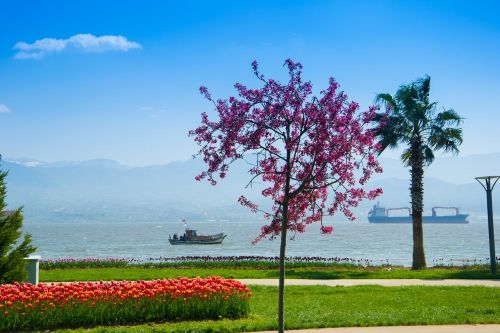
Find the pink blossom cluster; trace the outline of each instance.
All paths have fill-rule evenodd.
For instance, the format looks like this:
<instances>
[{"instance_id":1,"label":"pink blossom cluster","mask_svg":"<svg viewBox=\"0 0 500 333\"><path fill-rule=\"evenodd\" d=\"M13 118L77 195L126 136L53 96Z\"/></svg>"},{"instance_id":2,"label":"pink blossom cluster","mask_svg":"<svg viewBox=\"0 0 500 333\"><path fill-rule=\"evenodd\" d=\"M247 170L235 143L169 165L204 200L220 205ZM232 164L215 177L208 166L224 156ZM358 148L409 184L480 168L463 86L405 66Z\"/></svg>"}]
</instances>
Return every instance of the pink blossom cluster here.
<instances>
[{"instance_id":1,"label":"pink blossom cluster","mask_svg":"<svg viewBox=\"0 0 500 333\"><path fill-rule=\"evenodd\" d=\"M287 59L285 64L289 74L289 81L284 84L272 79L267 79L260 71L256 62L251 63L254 74L264 84L261 88L251 89L239 83L235 85L239 96L214 100L205 86L200 88L201 93L214 104L218 120L212 122L206 113L202 114L201 125L189 133L201 147L198 153L208 165L208 169L197 176L197 180L206 179L215 186L217 177L224 178L231 163L246 156L254 156L254 162L249 171L253 180L259 179L268 186L262 191L262 195L271 199L274 204L271 212L263 212L269 223L263 227L256 241L266 237L274 237L280 234L285 202L288 206L287 212L288 222L287 229L296 232L304 232L307 225L322 220L323 215L333 215L339 211L353 221L354 216L351 210L364 198L373 199L382 193L381 189L364 190L364 186L373 174L383 172L376 158L381 148L376 141L374 131L369 128L369 124L374 118L379 108L372 106L365 112L359 112L359 105L349 99L339 88L339 84L331 77L328 87L317 97L313 95L311 82L302 80L302 65ZM243 196L238 201L255 212L261 211L258 206ZM334 229L323 225L320 232L329 233ZM333 200L328 201L328 196L333 193Z\"/></svg>"}]
</instances>

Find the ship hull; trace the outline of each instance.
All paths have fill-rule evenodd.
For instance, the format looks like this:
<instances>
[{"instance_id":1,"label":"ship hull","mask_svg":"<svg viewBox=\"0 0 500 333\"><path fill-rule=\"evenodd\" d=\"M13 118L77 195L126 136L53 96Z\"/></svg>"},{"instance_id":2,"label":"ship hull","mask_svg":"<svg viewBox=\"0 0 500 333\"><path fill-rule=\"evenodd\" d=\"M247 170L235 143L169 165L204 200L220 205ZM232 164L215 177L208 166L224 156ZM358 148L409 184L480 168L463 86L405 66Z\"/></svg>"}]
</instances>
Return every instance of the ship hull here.
<instances>
[{"instance_id":1,"label":"ship hull","mask_svg":"<svg viewBox=\"0 0 500 333\"><path fill-rule=\"evenodd\" d=\"M211 239L201 239L185 240L175 239L169 238L169 240L170 244L175 245L206 245L221 244L227 235L219 235L221 236L214 237Z\"/></svg>"},{"instance_id":2,"label":"ship hull","mask_svg":"<svg viewBox=\"0 0 500 333\"><path fill-rule=\"evenodd\" d=\"M469 223L467 220L468 214L457 214L459 215L447 216L423 216L423 223L428 224L465 224ZM368 219L370 223L387 224L401 224L412 223L412 216L395 216L391 217L383 216L369 216Z\"/></svg>"}]
</instances>

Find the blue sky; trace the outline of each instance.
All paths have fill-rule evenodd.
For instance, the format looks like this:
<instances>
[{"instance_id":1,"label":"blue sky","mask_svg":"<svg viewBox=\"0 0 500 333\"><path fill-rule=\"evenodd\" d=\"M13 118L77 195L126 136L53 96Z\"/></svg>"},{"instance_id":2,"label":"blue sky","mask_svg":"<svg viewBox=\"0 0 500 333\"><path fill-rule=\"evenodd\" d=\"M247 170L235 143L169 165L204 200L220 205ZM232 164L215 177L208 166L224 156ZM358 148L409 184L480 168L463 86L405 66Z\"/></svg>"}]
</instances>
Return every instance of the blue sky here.
<instances>
[{"instance_id":1,"label":"blue sky","mask_svg":"<svg viewBox=\"0 0 500 333\"><path fill-rule=\"evenodd\" d=\"M372 104L375 94L381 92L394 93L399 85L427 74L432 77L432 97L444 107L453 108L465 118L462 155L500 152L500 32L500 3L495 1L185 1L4 1L0 3L0 154L11 158L28 157L49 161L108 158L130 165L149 165L190 158L197 148L187 136L187 130L198 126L200 112L211 110L209 105L198 92L199 85L206 85L217 98L232 95L235 81L256 86L249 64L256 59L267 76L285 79L284 59L291 58L304 64L304 77L312 81L317 91L324 87L329 76L335 77L350 98L360 103L363 110ZM44 46L38 49L32 44L46 38Z\"/></svg>"}]
</instances>

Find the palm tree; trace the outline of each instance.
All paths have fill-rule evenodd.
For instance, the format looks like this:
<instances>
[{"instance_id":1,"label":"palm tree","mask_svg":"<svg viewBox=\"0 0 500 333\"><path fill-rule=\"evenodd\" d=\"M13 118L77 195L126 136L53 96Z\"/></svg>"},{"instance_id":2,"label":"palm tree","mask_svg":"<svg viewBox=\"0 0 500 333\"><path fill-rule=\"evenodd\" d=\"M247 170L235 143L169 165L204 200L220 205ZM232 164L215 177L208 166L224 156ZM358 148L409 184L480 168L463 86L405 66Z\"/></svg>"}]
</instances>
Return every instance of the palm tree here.
<instances>
[{"instance_id":1,"label":"palm tree","mask_svg":"<svg viewBox=\"0 0 500 333\"><path fill-rule=\"evenodd\" d=\"M423 239L422 219L423 203L423 184L424 166L430 165L435 158L434 151L439 150L456 154L459 152L458 147L462 142L462 129L458 127L464 120L452 109L444 110L436 114L437 102L429 102L430 77L427 76L412 83L400 86L394 97L386 93L376 95L376 101L385 105L388 112L378 113L374 121L376 125L376 130L383 152L387 147L396 148L401 144L404 149L401 158L405 166L410 166L411 182L411 197L413 232L413 256L412 269L420 269L426 267Z\"/></svg>"}]
</instances>

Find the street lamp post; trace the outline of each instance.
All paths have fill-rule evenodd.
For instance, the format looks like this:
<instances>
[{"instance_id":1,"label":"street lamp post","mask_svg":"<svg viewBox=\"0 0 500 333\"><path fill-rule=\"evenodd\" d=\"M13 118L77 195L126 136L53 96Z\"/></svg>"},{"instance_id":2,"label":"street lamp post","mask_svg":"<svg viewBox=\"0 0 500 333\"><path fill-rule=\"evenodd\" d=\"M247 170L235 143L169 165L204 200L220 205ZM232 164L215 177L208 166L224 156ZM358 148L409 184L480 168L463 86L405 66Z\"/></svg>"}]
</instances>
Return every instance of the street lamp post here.
<instances>
[{"instance_id":1,"label":"street lamp post","mask_svg":"<svg viewBox=\"0 0 500 333\"><path fill-rule=\"evenodd\" d=\"M496 274L496 262L495 245L494 230L493 219L492 196L492 191L497 182L500 178L500 176L481 176L483 177L478 177L474 178L481 184L481 186L485 189L487 197L487 202L488 224L489 238L490 254L491 270L492 274ZM484 184L482 182L484 179Z\"/></svg>"}]
</instances>

